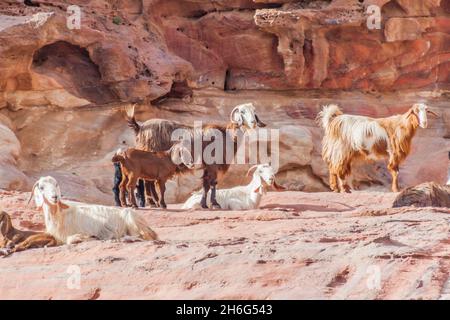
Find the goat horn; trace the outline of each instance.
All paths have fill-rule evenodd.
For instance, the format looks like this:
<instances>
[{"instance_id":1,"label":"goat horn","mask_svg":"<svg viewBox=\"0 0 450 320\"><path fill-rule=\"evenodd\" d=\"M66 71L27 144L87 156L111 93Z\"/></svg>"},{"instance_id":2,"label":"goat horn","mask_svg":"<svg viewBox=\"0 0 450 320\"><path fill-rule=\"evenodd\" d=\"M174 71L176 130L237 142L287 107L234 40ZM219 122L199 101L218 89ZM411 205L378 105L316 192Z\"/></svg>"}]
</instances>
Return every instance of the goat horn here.
<instances>
[{"instance_id":1,"label":"goat horn","mask_svg":"<svg viewBox=\"0 0 450 320\"><path fill-rule=\"evenodd\" d=\"M134 117L136 104L132 104L134 105L127 105L125 109L127 117L132 118Z\"/></svg>"},{"instance_id":2,"label":"goat horn","mask_svg":"<svg viewBox=\"0 0 450 320\"><path fill-rule=\"evenodd\" d=\"M249 176L250 172L255 169L258 165L254 165L250 168L249 168L246 174L246 176Z\"/></svg>"},{"instance_id":3,"label":"goat horn","mask_svg":"<svg viewBox=\"0 0 450 320\"><path fill-rule=\"evenodd\" d=\"M255 119L257 123L258 127L266 127L266 124L262 122L256 114L255 115Z\"/></svg>"},{"instance_id":4,"label":"goat horn","mask_svg":"<svg viewBox=\"0 0 450 320\"><path fill-rule=\"evenodd\" d=\"M427 112L431 114L437 118L441 117L438 115L438 114L431 110L427 110Z\"/></svg>"},{"instance_id":5,"label":"goat horn","mask_svg":"<svg viewBox=\"0 0 450 320\"><path fill-rule=\"evenodd\" d=\"M35 184L34 184L29 198L27 202L27 206L28 206L30 202L34 195L35 189L38 183L39 182L35 182Z\"/></svg>"},{"instance_id":6,"label":"goat horn","mask_svg":"<svg viewBox=\"0 0 450 320\"><path fill-rule=\"evenodd\" d=\"M231 111L230 116L230 121L233 123L237 123L235 119L234 121L234 113L239 110L239 106L237 106Z\"/></svg>"}]
</instances>

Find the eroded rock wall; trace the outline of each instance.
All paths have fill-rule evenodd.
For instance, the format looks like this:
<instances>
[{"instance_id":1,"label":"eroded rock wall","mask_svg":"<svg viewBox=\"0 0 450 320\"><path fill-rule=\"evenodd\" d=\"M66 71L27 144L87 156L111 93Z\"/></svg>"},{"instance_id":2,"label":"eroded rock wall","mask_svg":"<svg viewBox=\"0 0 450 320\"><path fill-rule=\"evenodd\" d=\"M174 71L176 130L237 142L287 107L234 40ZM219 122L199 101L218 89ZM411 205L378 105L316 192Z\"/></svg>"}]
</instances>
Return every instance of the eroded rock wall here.
<instances>
[{"instance_id":1,"label":"eroded rock wall","mask_svg":"<svg viewBox=\"0 0 450 320\"><path fill-rule=\"evenodd\" d=\"M426 102L438 111L440 118L431 120L429 129L420 131L414 141L413 152L401 169L401 183L406 186L427 180L443 182L447 171L447 153L449 149L450 117L448 106L448 89L450 70L450 6L448 0L299 1L279 0L227 0L216 2L201 0L122 0L34 1L40 7L31 7L18 0L0 3L0 115L2 147L0 188L27 189L36 177L43 174L53 174L70 186L69 195L91 201L111 203L111 153L120 146L133 145L133 137L123 120L121 108L127 102L140 102L138 120L154 117L174 119L191 123L198 119L224 123L235 104L252 101L270 127L280 129L282 140L279 179L293 190L327 191L327 170L320 158L321 132L313 121L322 104L340 103L346 112L371 116L384 116L405 111L414 101ZM355 186L386 189L390 179L383 165L378 163L371 165L356 165ZM179 201L200 184L198 173L170 183L169 201ZM67 7L71 4L79 5L82 11L81 30L67 28ZM366 7L377 4L381 11L381 29L368 30ZM245 183L246 166L234 166L222 185Z\"/></svg>"}]
</instances>

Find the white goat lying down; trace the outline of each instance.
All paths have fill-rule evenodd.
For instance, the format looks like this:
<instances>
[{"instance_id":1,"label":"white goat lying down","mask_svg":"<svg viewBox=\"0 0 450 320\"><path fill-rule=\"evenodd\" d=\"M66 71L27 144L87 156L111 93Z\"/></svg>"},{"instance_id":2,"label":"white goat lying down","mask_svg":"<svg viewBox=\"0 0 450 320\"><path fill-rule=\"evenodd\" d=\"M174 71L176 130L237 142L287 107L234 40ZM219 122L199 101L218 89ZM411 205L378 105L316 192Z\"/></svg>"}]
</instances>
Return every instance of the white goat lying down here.
<instances>
[{"instance_id":1,"label":"white goat lying down","mask_svg":"<svg viewBox=\"0 0 450 320\"><path fill-rule=\"evenodd\" d=\"M120 208L98 205L93 205L72 201L61 202L61 192L58 183L53 177L42 177L35 183L28 203L33 196L37 207L43 210L45 218L46 232L54 237L58 243L69 244L83 241L92 238L96 238L100 240L117 239L126 236L138 237L147 240L152 240L157 239L156 233L146 225L145 219L136 212L128 208Z\"/></svg>"},{"instance_id":2,"label":"white goat lying down","mask_svg":"<svg viewBox=\"0 0 450 320\"><path fill-rule=\"evenodd\" d=\"M216 191L216 198L221 208L221 209L236 210L242 210L257 209L259 206L266 186L272 186L277 190L284 190L284 188L278 185L275 181L275 173L272 167L268 164L262 164L260 165L255 165L248 170L247 175L254 169L253 178L249 184L245 186L239 186L228 189L220 189ZM199 191L192 194L190 198L183 204L182 209L197 209L201 208L202 191ZM209 192L207 197L208 205L210 205L211 197L211 193Z\"/></svg>"}]
</instances>

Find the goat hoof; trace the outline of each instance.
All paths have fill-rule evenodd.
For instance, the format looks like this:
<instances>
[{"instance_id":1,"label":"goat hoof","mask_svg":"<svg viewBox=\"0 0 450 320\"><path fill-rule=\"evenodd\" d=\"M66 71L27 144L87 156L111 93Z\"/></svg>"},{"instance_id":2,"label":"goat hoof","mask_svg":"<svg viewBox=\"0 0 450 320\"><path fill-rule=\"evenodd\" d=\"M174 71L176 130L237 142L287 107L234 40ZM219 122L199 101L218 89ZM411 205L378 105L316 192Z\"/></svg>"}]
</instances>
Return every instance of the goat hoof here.
<instances>
[{"instance_id":1,"label":"goat hoof","mask_svg":"<svg viewBox=\"0 0 450 320\"><path fill-rule=\"evenodd\" d=\"M4 256L5 257L9 256L12 252L12 249L10 248L3 248L1 249L0 250L0 256Z\"/></svg>"},{"instance_id":2,"label":"goat hoof","mask_svg":"<svg viewBox=\"0 0 450 320\"><path fill-rule=\"evenodd\" d=\"M213 204L212 207L212 209L221 209L221 206L218 204Z\"/></svg>"}]
</instances>

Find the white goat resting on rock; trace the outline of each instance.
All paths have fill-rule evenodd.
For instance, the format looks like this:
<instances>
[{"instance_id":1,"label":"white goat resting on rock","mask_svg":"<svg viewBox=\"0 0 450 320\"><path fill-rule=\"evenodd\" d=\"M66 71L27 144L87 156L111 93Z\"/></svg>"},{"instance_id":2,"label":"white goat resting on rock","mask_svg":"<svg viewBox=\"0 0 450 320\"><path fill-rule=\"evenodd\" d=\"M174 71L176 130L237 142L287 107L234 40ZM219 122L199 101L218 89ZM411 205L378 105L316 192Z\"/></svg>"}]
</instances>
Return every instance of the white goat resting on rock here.
<instances>
[{"instance_id":1,"label":"white goat resting on rock","mask_svg":"<svg viewBox=\"0 0 450 320\"><path fill-rule=\"evenodd\" d=\"M216 198L221 208L221 209L236 210L245 210L256 209L259 207L262 197L265 192L265 186L272 186L278 190L284 189L275 182L275 170L268 164L263 164L259 165L255 165L248 170L247 175L254 169L253 178L249 184L245 186L239 186L228 189L220 189L216 191ZM201 204L202 192L195 192L186 201L182 207L182 209L197 209L201 208ZM211 198L211 193L208 193L207 203L210 204Z\"/></svg>"},{"instance_id":2,"label":"white goat resting on rock","mask_svg":"<svg viewBox=\"0 0 450 320\"><path fill-rule=\"evenodd\" d=\"M145 240L153 240L157 239L156 233L148 227L144 219L136 212L128 208L118 208L106 206L88 204L72 201L61 202L61 193L60 188L57 182L53 177L42 177L34 184L29 202L33 196L37 207L43 209L45 220L46 232L53 236L59 243L68 244L75 243L92 238L96 238L100 240L118 239L125 236L139 237Z\"/></svg>"}]
</instances>

